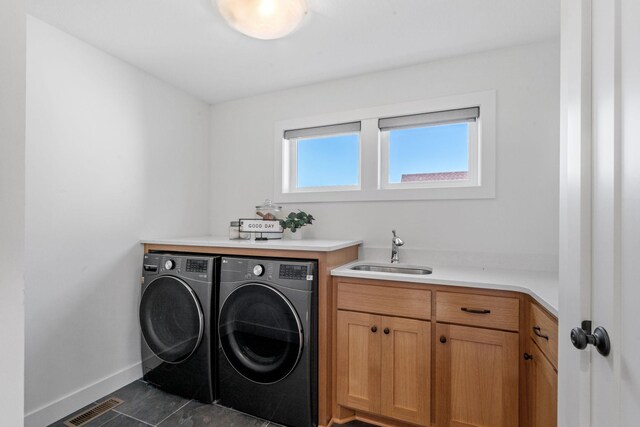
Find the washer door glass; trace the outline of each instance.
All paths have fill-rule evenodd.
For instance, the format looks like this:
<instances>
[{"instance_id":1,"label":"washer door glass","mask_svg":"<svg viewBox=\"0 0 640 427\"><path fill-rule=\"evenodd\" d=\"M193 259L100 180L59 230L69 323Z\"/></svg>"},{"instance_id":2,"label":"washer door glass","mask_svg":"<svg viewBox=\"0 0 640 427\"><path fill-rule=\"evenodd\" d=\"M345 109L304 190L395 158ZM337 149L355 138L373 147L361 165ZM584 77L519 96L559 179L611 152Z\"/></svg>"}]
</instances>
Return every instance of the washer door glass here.
<instances>
[{"instance_id":1,"label":"washer door glass","mask_svg":"<svg viewBox=\"0 0 640 427\"><path fill-rule=\"evenodd\" d=\"M228 296L220 310L219 323L219 336L224 355L236 371L251 381L264 384L277 382L286 377L295 367L301 355L303 344L302 327L297 313L285 296L273 288L265 285L255 283L244 285L236 289Z\"/></svg>"},{"instance_id":2,"label":"washer door glass","mask_svg":"<svg viewBox=\"0 0 640 427\"><path fill-rule=\"evenodd\" d=\"M203 311L199 302L192 289L183 281L177 278L169 276L165 276L153 280L144 291L141 299L139 315L142 334L146 343L156 356L168 363L179 363L185 360L196 350L202 339L204 331Z\"/></svg>"}]
</instances>

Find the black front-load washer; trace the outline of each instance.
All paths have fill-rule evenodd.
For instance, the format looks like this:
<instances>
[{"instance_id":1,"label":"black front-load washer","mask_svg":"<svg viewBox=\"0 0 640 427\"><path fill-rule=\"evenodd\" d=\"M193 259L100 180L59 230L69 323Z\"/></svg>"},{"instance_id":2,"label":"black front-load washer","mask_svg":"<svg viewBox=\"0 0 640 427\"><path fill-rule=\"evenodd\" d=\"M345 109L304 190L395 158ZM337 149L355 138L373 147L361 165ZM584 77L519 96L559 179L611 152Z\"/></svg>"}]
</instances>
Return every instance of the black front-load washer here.
<instances>
[{"instance_id":1,"label":"black front-load washer","mask_svg":"<svg viewBox=\"0 0 640 427\"><path fill-rule=\"evenodd\" d=\"M215 285L218 271L218 257L194 256L150 253L144 255L142 293L139 309L139 317L142 335L142 360L144 380L170 393L209 403L215 400L215 369L216 365L214 348L216 341L215 315L217 304Z\"/></svg>"},{"instance_id":2,"label":"black front-load washer","mask_svg":"<svg viewBox=\"0 0 640 427\"><path fill-rule=\"evenodd\" d=\"M221 263L220 294L220 309L218 321L219 340L218 371L220 384L219 395L221 404L274 422L294 427L317 426L317 322L316 318L317 294L316 262L268 259L224 257Z\"/></svg>"}]
</instances>

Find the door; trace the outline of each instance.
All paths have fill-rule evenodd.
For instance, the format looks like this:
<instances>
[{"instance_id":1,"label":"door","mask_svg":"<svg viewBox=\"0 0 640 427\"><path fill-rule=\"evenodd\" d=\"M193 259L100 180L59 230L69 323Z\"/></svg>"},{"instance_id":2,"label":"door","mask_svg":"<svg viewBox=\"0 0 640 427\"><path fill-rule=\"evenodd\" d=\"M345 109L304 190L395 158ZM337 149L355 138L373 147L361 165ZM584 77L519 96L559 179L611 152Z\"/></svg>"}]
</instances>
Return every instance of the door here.
<instances>
[{"instance_id":1,"label":"door","mask_svg":"<svg viewBox=\"0 0 640 427\"><path fill-rule=\"evenodd\" d=\"M196 351L202 339L205 328L203 311L199 301L193 290L181 279L171 276L164 276L155 279L146 287L142 295L139 310L139 317L142 335L147 345L157 357L168 363L175 364L183 362Z\"/></svg>"},{"instance_id":2,"label":"door","mask_svg":"<svg viewBox=\"0 0 640 427\"><path fill-rule=\"evenodd\" d=\"M551 363L533 341L528 340L528 353L531 359L527 361L526 368L527 369L528 389L527 393L529 413L530 427L557 427L557 373Z\"/></svg>"},{"instance_id":3,"label":"door","mask_svg":"<svg viewBox=\"0 0 640 427\"><path fill-rule=\"evenodd\" d=\"M429 425L430 413L430 350L431 328L430 323L425 321L339 310L337 317L337 402L341 405L421 425Z\"/></svg>"},{"instance_id":4,"label":"door","mask_svg":"<svg viewBox=\"0 0 640 427\"><path fill-rule=\"evenodd\" d=\"M381 411L383 415L425 426L430 424L430 405L431 345L431 326L429 322L419 320L382 316L381 352L381 386L382 406Z\"/></svg>"},{"instance_id":5,"label":"door","mask_svg":"<svg viewBox=\"0 0 640 427\"><path fill-rule=\"evenodd\" d=\"M435 389L436 405L436 423L438 427L469 427L473 426L492 427L510 427L518 425L518 401L519 333L443 324L436 324L436 385Z\"/></svg>"},{"instance_id":6,"label":"door","mask_svg":"<svg viewBox=\"0 0 640 427\"><path fill-rule=\"evenodd\" d=\"M337 319L337 400L338 404L373 413L380 413L380 333L380 316L364 313L338 310Z\"/></svg>"},{"instance_id":7,"label":"door","mask_svg":"<svg viewBox=\"0 0 640 427\"><path fill-rule=\"evenodd\" d=\"M284 295L272 287L257 283L251 283L239 287L229 294L220 308L218 329L221 347L227 360L236 371L249 380L261 384L275 383L287 377L293 370L299 361L303 348L303 332L301 322L295 309Z\"/></svg>"},{"instance_id":8,"label":"door","mask_svg":"<svg viewBox=\"0 0 640 427\"><path fill-rule=\"evenodd\" d=\"M560 232L559 401L558 425L570 427L622 427L639 425L640 367L637 357L640 352L640 316L636 315L640 292L637 281L640 276L640 130L640 57L637 53L640 41L640 3L636 0L562 0L561 57L561 191ZM606 358L589 346L584 352L574 349L568 339L570 329L587 319L592 320L594 326L603 326L610 334L612 349Z\"/></svg>"}]
</instances>

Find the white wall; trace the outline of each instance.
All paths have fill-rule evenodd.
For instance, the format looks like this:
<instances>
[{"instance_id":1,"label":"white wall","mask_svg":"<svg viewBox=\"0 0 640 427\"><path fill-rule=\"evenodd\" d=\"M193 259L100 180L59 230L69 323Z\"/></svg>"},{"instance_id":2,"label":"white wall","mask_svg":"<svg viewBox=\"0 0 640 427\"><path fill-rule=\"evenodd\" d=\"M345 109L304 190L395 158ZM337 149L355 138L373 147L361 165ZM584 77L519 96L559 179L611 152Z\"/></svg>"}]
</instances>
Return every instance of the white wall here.
<instances>
[{"instance_id":1,"label":"white wall","mask_svg":"<svg viewBox=\"0 0 640 427\"><path fill-rule=\"evenodd\" d=\"M24 2L20 0L3 0L0 4L0 147L2 151L0 157L0 272L0 340L2 347L0 354L0 426L21 426L23 421L24 393L24 239L25 225L24 220L25 182L25 82L26 36Z\"/></svg>"},{"instance_id":2,"label":"white wall","mask_svg":"<svg viewBox=\"0 0 640 427\"><path fill-rule=\"evenodd\" d=\"M388 257L391 229L395 228L406 243L402 250L406 261L436 264L459 264L556 270L557 266L558 240L559 50L557 41L536 44L461 57L298 88L215 105L211 112L212 198L211 230L215 234L224 234L230 220L254 213L253 206L272 195L274 123L281 120L325 114L367 107L491 89L497 90L497 170L496 198L489 200L463 200L327 203L287 205L286 209L302 208L318 219L308 231L311 236L327 238L360 238L365 240L365 256Z\"/></svg>"},{"instance_id":3,"label":"white wall","mask_svg":"<svg viewBox=\"0 0 640 427\"><path fill-rule=\"evenodd\" d=\"M26 424L32 426L45 425L141 376L139 327L137 317L142 249L138 242L142 236L206 235L209 224L209 106L162 82L34 18L28 18L26 178Z\"/></svg>"}]
</instances>

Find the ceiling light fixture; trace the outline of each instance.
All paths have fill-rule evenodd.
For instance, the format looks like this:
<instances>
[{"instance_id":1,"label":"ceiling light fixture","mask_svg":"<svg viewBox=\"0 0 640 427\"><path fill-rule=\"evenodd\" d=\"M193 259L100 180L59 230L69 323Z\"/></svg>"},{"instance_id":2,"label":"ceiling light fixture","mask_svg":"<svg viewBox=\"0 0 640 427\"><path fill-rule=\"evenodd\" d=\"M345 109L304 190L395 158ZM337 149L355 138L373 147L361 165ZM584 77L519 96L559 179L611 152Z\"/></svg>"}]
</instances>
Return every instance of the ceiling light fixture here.
<instances>
[{"instance_id":1,"label":"ceiling light fixture","mask_svg":"<svg viewBox=\"0 0 640 427\"><path fill-rule=\"evenodd\" d=\"M248 36L265 40L282 38L296 29L308 11L306 0L214 0L221 14L231 27Z\"/></svg>"}]
</instances>

